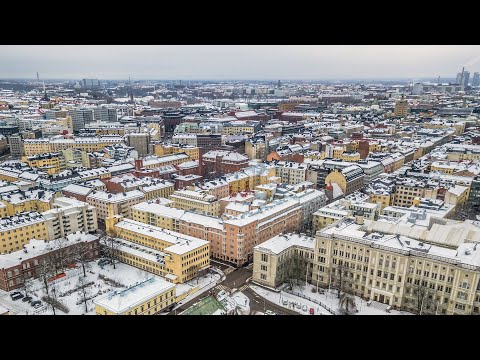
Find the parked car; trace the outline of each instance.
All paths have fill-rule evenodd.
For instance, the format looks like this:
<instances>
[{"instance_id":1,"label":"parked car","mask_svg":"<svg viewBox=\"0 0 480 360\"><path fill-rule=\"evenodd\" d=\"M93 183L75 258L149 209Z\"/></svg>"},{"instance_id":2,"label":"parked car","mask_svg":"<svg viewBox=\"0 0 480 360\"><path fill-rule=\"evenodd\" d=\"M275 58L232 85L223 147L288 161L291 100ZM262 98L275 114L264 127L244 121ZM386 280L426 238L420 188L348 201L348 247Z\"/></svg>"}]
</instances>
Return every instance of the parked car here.
<instances>
[{"instance_id":1,"label":"parked car","mask_svg":"<svg viewBox=\"0 0 480 360\"><path fill-rule=\"evenodd\" d=\"M315 308L310 308L309 311L310 315L314 315L315 314L314 309Z\"/></svg>"},{"instance_id":2,"label":"parked car","mask_svg":"<svg viewBox=\"0 0 480 360\"><path fill-rule=\"evenodd\" d=\"M10 296L13 300L13 297L19 294L22 294L18 291L16 291L12 293L11 292Z\"/></svg>"},{"instance_id":3,"label":"parked car","mask_svg":"<svg viewBox=\"0 0 480 360\"><path fill-rule=\"evenodd\" d=\"M303 305L302 307L302 311L307 312L308 310L308 309L307 305Z\"/></svg>"},{"instance_id":4,"label":"parked car","mask_svg":"<svg viewBox=\"0 0 480 360\"><path fill-rule=\"evenodd\" d=\"M276 313L270 310L266 310L265 313L265 315L278 315Z\"/></svg>"},{"instance_id":5,"label":"parked car","mask_svg":"<svg viewBox=\"0 0 480 360\"><path fill-rule=\"evenodd\" d=\"M283 299L282 302L283 305L288 305L288 299Z\"/></svg>"},{"instance_id":6,"label":"parked car","mask_svg":"<svg viewBox=\"0 0 480 360\"><path fill-rule=\"evenodd\" d=\"M41 308L43 305L41 302L40 303L36 303L33 307L36 309Z\"/></svg>"},{"instance_id":7,"label":"parked car","mask_svg":"<svg viewBox=\"0 0 480 360\"><path fill-rule=\"evenodd\" d=\"M22 302L30 302L32 299L33 298L29 296L25 296L22 300Z\"/></svg>"},{"instance_id":8,"label":"parked car","mask_svg":"<svg viewBox=\"0 0 480 360\"><path fill-rule=\"evenodd\" d=\"M20 293L16 294L11 297L13 301L15 301L24 297L24 295Z\"/></svg>"},{"instance_id":9,"label":"parked car","mask_svg":"<svg viewBox=\"0 0 480 360\"><path fill-rule=\"evenodd\" d=\"M29 304L33 307L35 307L35 305L40 304L41 307L42 303L40 300L35 300L33 301Z\"/></svg>"}]
</instances>

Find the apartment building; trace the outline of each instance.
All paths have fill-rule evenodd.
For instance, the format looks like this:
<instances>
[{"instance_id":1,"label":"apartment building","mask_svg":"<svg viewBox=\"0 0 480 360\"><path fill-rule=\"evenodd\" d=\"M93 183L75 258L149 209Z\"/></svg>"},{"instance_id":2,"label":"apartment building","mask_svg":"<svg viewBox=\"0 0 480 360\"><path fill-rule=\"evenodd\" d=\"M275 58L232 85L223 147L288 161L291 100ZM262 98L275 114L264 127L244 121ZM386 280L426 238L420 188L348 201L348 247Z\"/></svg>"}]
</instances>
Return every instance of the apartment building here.
<instances>
[{"instance_id":1,"label":"apartment building","mask_svg":"<svg viewBox=\"0 0 480 360\"><path fill-rule=\"evenodd\" d=\"M31 211L32 212L23 212L12 216L8 216L0 219L0 254L7 254L22 249L32 238L41 239L48 239L48 233L46 221L44 217L40 213Z\"/></svg>"},{"instance_id":2,"label":"apartment building","mask_svg":"<svg viewBox=\"0 0 480 360\"><path fill-rule=\"evenodd\" d=\"M174 202L172 206L176 208L185 210L189 210L201 213L212 216L220 216L220 204L218 200L215 196L209 194L204 191L178 190L168 197Z\"/></svg>"},{"instance_id":3,"label":"apartment building","mask_svg":"<svg viewBox=\"0 0 480 360\"><path fill-rule=\"evenodd\" d=\"M239 171L244 168L248 167L248 163L249 159L245 156L238 153L234 151L220 150L212 150L202 155L202 160L204 164L203 171L202 175L212 177L218 177L224 174L234 173Z\"/></svg>"},{"instance_id":4,"label":"apartment building","mask_svg":"<svg viewBox=\"0 0 480 360\"><path fill-rule=\"evenodd\" d=\"M292 185L297 184L303 182L307 179L308 164L304 163L293 162L285 161L280 161L275 164L276 176L280 177L282 183Z\"/></svg>"},{"instance_id":5,"label":"apartment building","mask_svg":"<svg viewBox=\"0 0 480 360\"><path fill-rule=\"evenodd\" d=\"M137 266L145 270L158 274L157 270L170 281L177 283L182 283L191 279L197 275L199 270L209 266L210 258L210 246L209 242L195 237L168 230L129 219L125 219L113 225L113 228L107 230L114 236L145 247L149 248L153 251L157 250L161 252L154 255L150 254L140 255L138 252L132 253L128 248L132 249L132 247L125 245L121 248L116 250L116 254L119 260L124 262L133 266ZM154 266L141 261L147 255L151 255L148 260L153 263L157 262L159 266Z\"/></svg>"},{"instance_id":6,"label":"apartment building","mask_svg":"<svg viewBox=\"0 0 480 360\"><path fill-rule=\"evenodd\" d=\"M46 220L48 233L48 239L51 240L65 237L69 234L79 232L90 233L98 229L98 225L96 211L97 213L96 207L92 206L85 202L82 202L74 198L58 197L53 200L52 209L46 211L41 214Z\"/></svg>"},{"instance_id":7,"label":"apartment building","mask_svg":"<svg viewBox=\"0 0 480 360\"><path fill-rule=\"evenodd\" d=\"M281 285L285 280L282 276L282 271L287 261L294 256L299 256L305 259L309 270L304 280L312 282L312 271L314 262L315 244L315 239L304 235L292 233L288 233L276 236L254 247L253 264L253 272L252 281L268 287L275 288Z\"/></svg>"},{"instance_id":8,"label":"apartment building","mask_svg":"<svg viewBox=\"0 0 480 360\"><path fill-rule=\"evenodd\" d=\"M318 263L314 267L313 281L325 287L335 278L339 271L343 271L347 284L356 295L403 309L414 311L418 309L417 291L427 292L431 298L426 303L424 312L443 314L478 314L480 307L479 265L477 243L480 239L477 226L467 223L456 225L455 233L449 232L450 243L438 241L438 233L447 232L448 227L436 224L429 233L430 242L403 235L378 231L381 222L374 222L364 226L362 219L345 219L316 233L315 258ZM475 230L474 241L458 234L460 228ZM457 239L456 243L451 243L452 236Z\"/></svg>"},{"instance_id":9,"label":"apartment building","mask_svg":"<svg viewBox=\"0 0 480 360\"><path fill-rule=\"evenodd\" d=\"M158 156L162 156L180 153L184 153L189 156L190 159L195 160L199 160L199 148L196 146L178 144L174 144L154 143L153 146L153 151L154 155Z\"/></svg>"},{"instance_id":10,"label":"apartment building","mask_svg":"<svg viewBox=\"0 0 480 360\"><path fill-rule=\"evenodd\" d=\"M51 257L55 257L56 253L61 252L66 258L65 264L75 263L73 256L80 245L86 244L88 250L85 254L86 259L92 260L98 257L100 252L99 240L97 236L91 234L79 233L72 233L54 244L43 240L33 239L19 250L6 254L0 255L0 289L7 292L22 287L25 279L38 278L41 274L41 269L45 259Z\"/></svg>"},{"instance_id":11,"label":"apartment building","mask_svg":"<svg viewBox=\"0 0 480 360\"><path fill-rule=\"evenodd\" d=\"M24 150L25 156L32 156L38 154L56 152L67 149L76 149L87 152L93 152L100 151L107 146L121 143L123 141L121 136L112 135L108 136L90 137L78 137L66 138L60 135L47 139L43 138L35 139L24 139Z\"/></svg>"},{"instance_id":12,"label":"apartment building","mask_svg":"<svg viewBox=\"0 0 480 360\"><path fill-rule=\"evenodd\" d=\"M22 161L28 164L31 168L37 169L41 171L45 171L46 173L51 174L59 173L64 165L64 161L63 157L61 153L47 153L45 154L37 154L33 156L23 156Z\"/></svg>"},{"instance_id":13,"label":"apartment building","mask_svg":"<svg viewBox=\"0 0 480 360\"><path fill-rule=\"evenodd\" d=\"M144 169L154 169L170 165L176 165L190 160L189 156L185 152L175 154L162 156L148 156L141 160L137 160L136 167L137 170Z\"/></svg>"},{"instance_id":14,"label":"apartment building","mask_svg":"<svg viewBox=\"0 0 480 360\"><path fill-rule=\"evenodd\" d=\"M335 169L326 176L325 180L325 184L336 183L340 188L345 195L348 195L359 189L363 186L365 176L362 168L357 165L353 165L342 169Z\"/></svg>"},{"instance_id":15,"label":"apartment building","mask_svg":"<svg viewBox=\"0 0 480 360\"><path fill-rule=\"evenodd\" d=\"M339 220L349 216L353 216L357 211L361 211L364 217L372 220L380 216L381 208L379 204L361 201L344 199L340 199L329 204L316 211L313 215L313 229L314 233L319 230L328 226Z\"/></svg>"},{"instance_id":16,"label":"apartment building","mask_svg":"<svg viewBox=\"0 0 480 360\"><path fill-rule=\"evenodd\" d=\"M93 190L86 198L86 202L97 208L97 218L103 220L114 215L130 216L130 207L139 203L145 201L145 194L139 190L134 190L121 193L113 194L103 191Z\"/></svg>"},{"instance_id":17,"label":"apartment building","mask_svg":"<svg viewBox=\"0 0 480 360\"><path fill-rule=\"evenodd\" d=\"M96 315L152 315L157 314L163 310L176 302L176 285L157 277L150 277L150 278L130 286L125 289L117 291L113 291L97 298L93 301L95 305L95 311Z\"/></svg>"}]
</instances>

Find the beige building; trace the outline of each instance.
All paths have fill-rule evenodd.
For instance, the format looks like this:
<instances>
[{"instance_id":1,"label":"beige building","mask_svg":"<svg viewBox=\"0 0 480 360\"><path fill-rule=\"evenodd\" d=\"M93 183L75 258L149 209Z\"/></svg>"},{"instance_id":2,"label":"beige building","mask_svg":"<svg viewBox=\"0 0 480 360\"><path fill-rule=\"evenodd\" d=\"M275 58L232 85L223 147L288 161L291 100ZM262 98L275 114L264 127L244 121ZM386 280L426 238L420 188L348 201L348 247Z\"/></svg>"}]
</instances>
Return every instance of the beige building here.
<instances>
[{"instance_id":1,"label":"beige building","mask_svg":"<svg viewBox=\"0 0 480 360\"><path fill-rule=\"evenodd\" d=\"M453 222L444 224L436 223L430 228L407 227L384 221L365 220L360 215L355 218L345 218L317 232L314 243L313 273L305 278L313 285L336 288L340 280L339 272L342 271L343 287L349 288L357 296L389 305L395 308L423 314L480 314L480 245L480 227L472 223ZM301 251L302 245L279 236L255 247L253 281L268 286L279 286L279 268L288 251ZM303 245L303 257L311 258L310 244L307 251Z\"/></svg>"},{"instance_id":2,"label":"beige building","mask_svg":"<svg viewBox=\"0 0 480 360\"><path fill-rule=\"evenodd\" d=\"M60 238L64 238L69 234L74 233L78 231L88 233L98 229L98 225L96 211L95 207L74 198L58 197L54 199L51 209L42 213L42 215L46 221L49 238L51 240Z\"/></svg>"},{"instance_id":3,"label":"beige building","mask_svg":"<svg viewBox=\"0 0 480 360\"><path fill-rule=\"evenodd\" d=\"M139 203L145 201L145 194L139 190L135 190L114 194L103 191L94 190L86 197L86 201L92 206L96 207L98 219L104 220L108 217L115 215L119 215L130 216L130 207Z\"/></svg>"},{"instance_id":4,"label":"beige building","mask_svg":"<svg viewBox=\"0 0 480 360\"><path fill-rule=\"evenodd\" d=\"M178 190L168 197L174 202L172 206L179 209L196 211L206 215L215 216L220 216L220 203L216 197L207 193L204 191Z\"/></svg>"},{"instance_id":5,"label":"beige building","mask_svg":"<svg viewBox=\"0 0 480 360\"><path fill-rule=\"evenodd\" d=\"M289 233L276 236L254 247L254 252L253 259L254 263L252 280L263 285L274 288L282 284L282 269L285 265L285 262L295 254L305 258L309 267L309 275L306 274L306 279L311 281L314 258L315 242L313 238L303 235Z\"/></svg>"}]
</instances>

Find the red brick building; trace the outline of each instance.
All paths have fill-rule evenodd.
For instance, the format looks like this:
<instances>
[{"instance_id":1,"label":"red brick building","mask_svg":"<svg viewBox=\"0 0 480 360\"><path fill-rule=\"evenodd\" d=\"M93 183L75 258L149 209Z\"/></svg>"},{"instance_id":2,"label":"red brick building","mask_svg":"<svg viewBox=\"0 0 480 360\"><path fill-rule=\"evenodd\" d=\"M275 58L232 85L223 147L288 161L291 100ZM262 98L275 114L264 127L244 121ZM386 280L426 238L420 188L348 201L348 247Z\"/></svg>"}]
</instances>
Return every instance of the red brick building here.
<instances>
[{"instance_id":1,"label":"red brick building","mask_svg":"<svg viewBox=\"0 0 480 360\"><path fill-rule=\"evenodd\" d=\"M219 150L213 150L206 153L202 155L203 163L203 176L209 178L222 176L222 175L239 171L242 169L247 167L249 161L248 157L233 151Z\"/></svg>"},{"instance_id":2,"label":"red brick building","mask_svg":"<svg viewBox=\"0 0 480 360\"><path fill-rule=\"evenodd\" d=\"M88 261L96 259L100 256L100 249L99 238L94 235L82 233L74 233L67 236L61 243L57 239L54 246L53 242L46 242L43 240L30 240L29 244L25 245L23 250L4 255L0 255L0 289L7 292L22 287L25 279L38 278L48 269L48 277L52 278L75 264L74 256L80 246L84 244L88 247L85 256ZM60 257L66 260L62 262L66 268L59 267L59 261Z\"/></svg>"}]
</instances>

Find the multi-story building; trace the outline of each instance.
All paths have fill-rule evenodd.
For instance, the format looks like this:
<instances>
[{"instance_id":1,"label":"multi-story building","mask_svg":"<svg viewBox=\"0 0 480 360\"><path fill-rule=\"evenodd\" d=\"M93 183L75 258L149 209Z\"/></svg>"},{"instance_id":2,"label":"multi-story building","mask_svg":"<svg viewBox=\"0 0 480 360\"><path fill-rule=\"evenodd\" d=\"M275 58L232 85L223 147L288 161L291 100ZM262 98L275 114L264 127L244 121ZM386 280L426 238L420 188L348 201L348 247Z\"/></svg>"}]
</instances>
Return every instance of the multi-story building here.
<instances>
[{"instance_id":1,"label":"multi-story building","mask_svg":"<svg viewBox=\"0 0 480 360\"><path fill-rule=\"evenodd\" d=\"M233 151L219 150L212 150L202 155L202 159L204 164L203 171L203 176L214 177L218 177L222 175L230 173L234 173L244 168L248 167L249 158Z\"/></svg>"},{"instance_id":2,"label":"multi-story building","mask_svg":"<svg viewBox=\"0 0 480 360\"><path fill-rule=\"evenodd\" d=\"M132 147L138 152L138 156L140 157L144 157L149 154L150 154L150 144L151 138L150 133L131 133L126 135L126 141L128 145Z\"/></svg>"},{"instance_id":3,"label":"multi-story building","mask_svg":"<svg viewBox=\"0 0 480 360\"><path fill-rule=\"evenodd\" d=\"M174 144L154 143L153 146L154 155L160 156L171 155L171 154L184 153L189 156L193 160L199 160L199 148L195 146L187 145Z\"/></svg>"},{"instance_id":4,"label":"multi-story building","mask_svg":"<svg viewBox=\"0 0 480 360\"><path fill-rule=\"evenodd\" d=\"M356 221L352 219L345 219L316 233L315 257L318 263L314 266L313 283L318 282L322 287L336 282L338 271L346 272L345 281L356 295L396 307L417 312L445 314L471 314L480 312L480 299L478 251L476 245L480 236L477 226L466 223L452 226L455 228L449 231L449 225L435 224L427 234L429 241L412 237L412 231L410 237L396 233L381 231L382 226L379 221L363 225L363 220L359 216ZM473 242L464 237L468 229L476 231ZM417 293L421 291L421 299L425 304L419 304ZM447 232L450 236L437 236L442 232ZM449 243L441 242L448 238ZM460 229L464 228L463 235Z\"/></svg>"},{"instance_id":5,"label":"multi-story building","mask_svg":"<svg viewBox=\"0 0 480 360\"><path fill-rule=\"evenodd\" d=\"M321 208L313 214L313 229L314 233L319 230L330 225L338 220L349 216L353 216L357 211L362 211L364 217L372 220L377 218L380 214L381 208L378 204L346 199L340 199L329 204Z\"/></svg>"},{"instance_id":6,"label":"multi-story building","mask_svg":"<svg viewBox=\"0 0 480 360\"><path fill-rule=\"evenodd\" d=\"M24 149L22 137L20 134L16 134L8 136L8 141L11 155L20 157L20 156L24 155Z\"/></svg>"},{"instance_id":7,"label":"multi-story building","mask_svg":"<svg viewBox=\"0 0 480 360\"><path fill-rule=\"evenodd\" d=\"M86 198L86 202L97 208L97 218L103 220L111 217L115 215L120 215L129 216L131 206L139 203L145 201L145 194L139 190L135 190L114 194L103 191L93 190Z\"/></svg>"},{"instance_id":8,"label":"multi-story building","mask_svg":"<svg viewBox=\"0 0 480 360\"><path fill-rule=\"evenodd\" d=\"M176 302L176 285L157 277L152 277L147 279L119 291L114 291L105 295L98 297L94 300L96 315L152 315L157 314L163 310Z\"/></svg>"},{"instance_id":9,"label":"multi-story building","mask_svg":"<svg viewBox=\"0 0 480 360\"><path fill-rule=\"evenodd\" d=\"M280 161L275 164L276 176L280 177L282 183L292 185L297 184L303 182L307 179L307 173L309 168L308 164L304 163L293 162L285 161Z\"/></svg>"},{"instance_id":10,"label":"multi-story building","mask_svg":"<svg viewBox=\"0 0 480 360\"><path fill-rule=\"evenodd\" d=\"M245 152L250 160L256 159L265 160L267 156L270 152L269 147L268 140L265 140L265 137L255 137L246 141L245 142Z\"/></svg>"},{"instance_id":11,"label":"multi-story building","mask_svg":"<svg viewBox=\"0 0 480 360\"><path fill-rule=\"evenodd\" d=\"M92 260L98 257L100 252L99 238L93 234L77 233L68 235L60 241L55 242L55 246L50 242L44 240L32 239L19 250L6 254L0 255L0 289L4 291L9 291L22 287L26 279L37 278L42 275L42 266L46 260L56 257L60 251L65 258L65 264L75 263L74 256L79 246L87 244L87 250L84 258L88 260ZM58 269L59 273L64 269Z\"/></svg>"},{"instance_id":12,"label":"multi-story building","mask_svg":"<svg viewBox=\"0 0 480 360\"><path fill-rule=\"evenodd\" d=\"M41 239L48 239L48 232L45 218L39 212L23 212L12 216L8 216L0 219L0 254L7 254L22 249L32 238Z\"/></svg>"},{"instance_id":13,"label":"multi-story building","mask_svg":"<svg viewBox=\"0 0 480 360\"><path fill-rule=\"evenodd\" d=\"M86 203L73 198L58 197L53 200L52 209L46 211L41 214L45 219L47 224L48 236L50 240L66 237L68 234L80 232L90 233L98 229L98 225L96 212L96 208Z\"/></svg>"},{"instance_id":14,"label":"multi-story building","mask_svg":"<svg viewBox=\"0 0 480 360\"><path fill-rule=\"evenodd\" d=\"M340 188L345 195L348 195L359 189L363 186L365 176L362 168L357 165L352 165L347 167L340 170L335 169L326 176L325 180L325 184L336 183Z\"/></svg>"},{"instance_id":15,"label":"multi-story building","mask_svg":"<svg viewBox=\"0 0 480 360\"><path fill-rule=\"evenodd\" d=\"M298 234L287 233L276 236L254 247L253 262L253 272L252 281L268 287L275 288L280 285L286 280L282 275L282 270L285 266L287 261L296 255L305 259L309 270L305 277L307 281L312 278L312 270L314 262L315 242L314 238Z\"/></svg>"},{"instance_id":16,"label":"multi-story building","mask_svg":"<svg viewBox=\"0 0 480 360\"><path fill-rule=\"evenodd\" d=\"M55 137L48 139L44 138L36 139L24 139L24 148L25 156L32 156L37 154L55 152L67 149L77 149L87 152L93 152L100 151L106 147L114 144L118 144L122 142L122 137L114 135L108 135L110 136L90 137L83 137L65 138L62 136Z\"/></svg>"},{"instance_id":17,"label":"multi-story building","mask_svg":"<svg viewBox=\"0 0 480 360\"><path fill-rule=\"evenodd\" d=\"M395 103L395 106L394 115L399 117L403 117L408 115L409 111L409 105L407 100L405 100L403 95L402 94L402 98Z\"/></svg>"},{"instance_id":18,"label":"multi-story building","mask_svg":"<svg viewBox=\"0 0 480 360\"><path fill-rule=\"evenodd\" d=\"M39 154L31 156L26 157L26 156L22 157L22 161L26 163L31 167L43 171L47 172L49 174L55 174L60 172L62 165L64 168L64 161L62 153L47 153L43 154Z\"/></svg>"},{"instance_id":19,"label":"multi-story building","mask_svg":"<svg viewBox=\"0 0 480 360\"><path fill-rule=\"evenodd\" d=\"M158 157L159 156L148 156L143 159L136 160L136 170L145 169L154 169L159 168L170 165L177 165L190 160L190 158L187 154L183 153L184 152L175 154L162 156Z\"/></svg>"},{"instance_id":20,"label":"multi-story building","mask_svg":"<svg viewBox=\"0 0 480 360\"><path fill-rule=\"evenodd\" d=\"M196 237L186 235L129 219L125 219L115 224L106 230L114 236L160 252L148 258L147 254L141 255L137 252L132 252L135 248L131 251L132 247L127 245L115 250L116 257L121 261L164 276L171 281L175 283L182 283L191 279L197 275L199 270L209 266L210 245L208 241L202 240ZM135 258L144 258L143 263L139 266L139 259ZM147 259L150 263L146 262Z\"/></svg>"},{"instance_id":21,"label":"multi-story building","mask_svg":"<svg viewBox=\"0 0 480 360\"><path fill-rule=\"evenodd\" d=\"M87 124L93 121L93 110L90 108L79 108L77 109L69 110L69 115L71 118L72 125L71 127L75 133L76 132L77 132L85 127L85 124Z\"/></svg>"},{"instance_id":22,"label":"multi-story building","mask_svg":"<svg viewBox=\"0 0 480 360\"><path fill-rule=\"evenodd\" d=\"M178 209L189 210L212 216L220 216L220 204L218 200L215 196L209 194L204 191L178 190L168 197L174 202L171 206L178 208Z\"/></svg>"}]
</instances>

